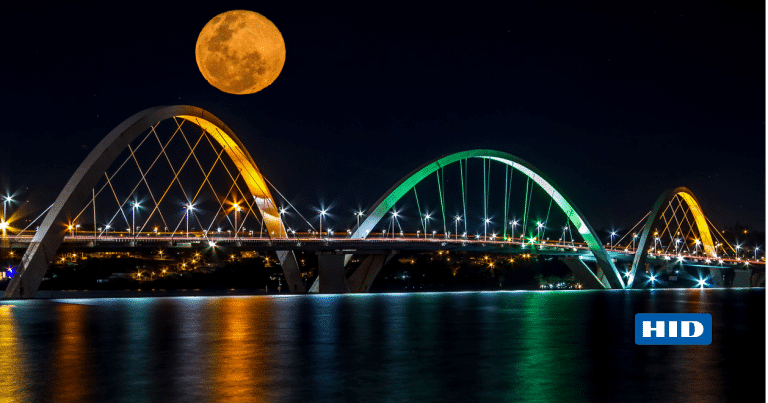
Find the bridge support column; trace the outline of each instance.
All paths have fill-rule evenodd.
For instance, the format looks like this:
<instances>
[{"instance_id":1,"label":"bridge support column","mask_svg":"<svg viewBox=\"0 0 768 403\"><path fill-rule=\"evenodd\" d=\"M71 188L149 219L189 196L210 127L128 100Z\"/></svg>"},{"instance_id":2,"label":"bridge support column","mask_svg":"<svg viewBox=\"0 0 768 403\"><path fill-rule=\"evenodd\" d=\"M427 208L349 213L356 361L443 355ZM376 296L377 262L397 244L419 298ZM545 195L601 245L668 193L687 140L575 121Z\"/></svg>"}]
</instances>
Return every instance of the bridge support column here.
<instances>
[{"instance_id":1,"label":"bridge support column","mask_svg":"<svg viewBox=\"0 0 768 403\"><path fill-rule=\"evenodd\" d=\"M389 254L375 254L367 255L360 265L348 280L350 291L356 293L363 293L368 292L374 280L385 263L386 264L395 254L394 252Z\"/></svg>"},{"instance_id":2,"label":"bridge support column","mask_svg":"<svg viewBox=\"0 0 768 403\"><path fill-rule=\"evenodd\" d=\"M304 282L301 275L297 260L293 251L277 251L276 253L280 262L290 293L300 294L305 293L306 290Z\"/></svg>"},{"instance_id":3,"label":"bridge support column","mask_svg":"<svg viewBox=\"0 0 768 403\"><path fill-rule=\"evenodd\" d=\"M752 281L751 283L752 275L752 270L748 269L734 269L734 279L731 287L748 287L752 286Z\"/></svg>"},{"instance_id":4,"label":"bridge support column","mask_svg":"<svg viewBox=\"0 0 768 403\"><path fill-rule=\"evenodd\" d=\"M346 277L344 271L344 264L345 254L327 253L320 252L318 255L318 278L317 282L319 286L318 293L331 294L349 293L350 290L347 284Z\"/></svg>"},{"instance_id":5,"label":"bridge support column","mask_svg":"<svg viewBox=\"0 0 768 403\"><path fill-rule=\"evenodd\" d=\"M725 286L721 269L717 267L709 267L710 275L711 287L722 288Z\"/></svg>"},{"instance_id":6,"label":"bridge support column","mask_svg":"<svg viewBox=\"0 0 768 403\"><path fill-rule=\"evenodd\" d=\"M569 267L574 276L583 286L583 288L590 289L610 289L611 287L607 279L600 269L597 269L598 275L595 274L586 264L583 260L578 257L567 256L560 259Z\"/></svg>"}]
</instances>

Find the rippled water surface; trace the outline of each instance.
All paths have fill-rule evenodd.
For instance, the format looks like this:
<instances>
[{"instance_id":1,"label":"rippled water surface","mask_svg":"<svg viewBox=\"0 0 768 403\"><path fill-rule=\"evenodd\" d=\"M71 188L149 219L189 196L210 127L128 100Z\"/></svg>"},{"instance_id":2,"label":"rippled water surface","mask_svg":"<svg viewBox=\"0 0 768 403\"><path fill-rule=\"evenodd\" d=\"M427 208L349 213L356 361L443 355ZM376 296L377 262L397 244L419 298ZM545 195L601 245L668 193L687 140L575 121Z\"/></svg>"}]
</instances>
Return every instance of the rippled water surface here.
<instances>
[{"instance_id":1,"label":"rippled water surface","mask_svg":"<svg viewBox=\"0 0 768 403\"><path fill-rule=\"evenodd\" d=\"M765 290L661 290L565 292L512 292L322 296L83 298L0 302L0 398L1 402L65 401L156 402L308 402L353 401L373 402L512 401L556 402L605 401L687 401L692 402L765 401ZM638 346L634 344L634 314L642 312L707 312L713 316L713 343L708 346Z\"/></svg>"}]
</instances>

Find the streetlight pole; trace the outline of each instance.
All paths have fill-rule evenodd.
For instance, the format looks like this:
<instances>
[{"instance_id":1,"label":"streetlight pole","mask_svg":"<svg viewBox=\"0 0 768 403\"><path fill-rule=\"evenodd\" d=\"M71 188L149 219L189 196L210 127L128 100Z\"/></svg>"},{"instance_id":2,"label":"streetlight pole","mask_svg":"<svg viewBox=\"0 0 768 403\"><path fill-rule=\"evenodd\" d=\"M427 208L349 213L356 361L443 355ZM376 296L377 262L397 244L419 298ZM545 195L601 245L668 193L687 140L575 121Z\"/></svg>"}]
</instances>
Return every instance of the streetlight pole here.
<instances>
[{"instance_id":1,"label":"streetlight pole","mask_svg":"<svg viewBox=\"0 0 768 403\"><path fill-rule=\"evenodd\" d=\"M281 230L286 233L286 238L288 237L288 233L285 229L284 223L283 220L283 216L286 212L287 210L283 207L281 207L279 211L280 221Z\"/></svg>"},{"instance_id":2,"label":"streetlight pole","mask_svg":"<svg viewBox=\"0 0 768 403\"><path fill-rule=\"evenodd\" d=\"M462 218L458 215L456 215L455 218L455 237L458 242L458 223L461 219Z\"/></svg>"},{"instance_id":3,"label":"streetlight pole","mask_svg":"<svg viewBox=\"0 0 768 403\"><path fill-rule=\"evenodd\" d=\"M757 253L760 248L756 246L754 249L754 254L755 252L754 259L756 262L757 260Z\"/></svg>"},{"instance_id":4,"label":"streetlight pole","mask_svg":"<svg viewBox=\"0 0 768 403\"><path fill-rule=\"evenodd\" d=\"M187 203L185 206L185 210L186 228L186 235L188 239L189 237L189 214L193 207L192 203Z\"/></svg>"},{"instance_id":5,"label":"streetlight pole","mask_svg":"<svg viewBox=\"0 0 768 403\"><path fill-rule=\"evenodd\" d=\"M424 228L425 240L427 237L427 224L429 219L431 219L431 215L429 214L425 214L424 219Z\"/></svg>"},{"instance_id":6,"label":"streetlight pole","mask_svg":"<svg viewBox=\"0 0 768 403\"><path fill-rule=\"evenodd\" d=\"M240 208L238 203L233 203L234 217L234 238L237 238L238 229L237 224L237 214L239 210L240 212Z\"/></svg>"},{"instance_id":7,"label":"streetlight pole","mask_svg":"<svg viewBox=\"0 0 768 403\"><path fill-rule=\"evenodd\" d=\"M359 230L360 224L360 219L364 214L364 212L362 211L358 211L354 213L357 218L357 227Z\"/></svg>"},{"instance_id":8,"label":"streetlight pole","mask_svg":"<svg viewBox=\"0 0 768 403\"><path fill-rule=\"evenodd\" d=\"M518 224L518 221L516 220L512 221L511 220L510 224L512 228L511 229L511 236L513 242L514 240L514 232L515 228Z\"/></svg>"},{"instance_id":9,"label":"streetlight pole","mask_svg":"<svg viewBox=\"0 0 768 403\"><path fill-rule=\"evenodd\" d=\"M490 219L486 217L484 220L484 241L487 241L487 226L490 222Z\"/></svg>"},{"instance_id":10,"label":"streetlight pole","mask_svg":"<svg viewBox=\"0 0 768 403\"><path fill-rule=\"evenodd\" d=\"M540 244L543 244L543 240L541 238L541 231L544 225L541 221L538 221L537 224L537 237L539 238Z\"/></svg>"},{"instance_id":11,"label":"streetlight pole","mask_svg":"<svg viewBox=\"0 0 768 403\"><path fill-rule=\"evenodd\" d=\"M320 219L319 233L319 237L322 238L322 227L323 219L327 212L325 209L323 209L319 211Z\"/></svg>"},{"instance_id":12,"label":"streetlight pole","mask_svg":"<svg viewBox=\"0 0 768 403\"><path fill-rule=\"evenodd\" d=\"M3 211L2 222L5 222L6 220L6 204L10 203L13 201L11 197L9 196L5 196L3 202Z\"/></svg>"},{"instance_id":13,"label":"streetlight pole","mask_svg":"<svg viewBox=\"0 0 768 403\"><path fill-rule=\"evenodd\" d=\"M135 238L135 209L139 207L139 203L135 202L132 202L132 219L131 232L131 236Z\"/></svg>"},{"instance_id":14,"label":"streetlight pole","mask_svg":"<svg viewBox=\"0 0 768 403\"><path fill-rule=\"evenodd\" d=\"M612 241L614 236L616 236L617 233L614 231L613 230L610 234L610 248L613 249L613 245Z\"/></svg>"}]
</instances>

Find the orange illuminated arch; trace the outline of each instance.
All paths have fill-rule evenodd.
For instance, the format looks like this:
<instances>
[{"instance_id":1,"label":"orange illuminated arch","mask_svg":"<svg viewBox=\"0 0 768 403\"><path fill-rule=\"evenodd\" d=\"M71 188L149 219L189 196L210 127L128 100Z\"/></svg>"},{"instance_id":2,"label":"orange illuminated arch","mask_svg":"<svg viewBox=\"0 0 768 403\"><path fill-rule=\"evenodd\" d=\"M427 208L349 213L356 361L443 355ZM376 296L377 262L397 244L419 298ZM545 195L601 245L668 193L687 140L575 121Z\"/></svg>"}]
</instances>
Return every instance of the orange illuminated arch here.
<instances>
[{"instance_id":1,"label":"orange illuminated arch","mask_svg":"<svg viewBox=\"0 0 768 403\"><path fill-rule=\"evenodd\" d=\"M74 216L79 208L88 203L92 195L91 190L124 149L140 135L161 121L176 117L192 122L206 131L223 147L236 166L255 199L269 234L279 237L287 236L275 202L260 171L240 140L221 120L209 112L194 106L179 105L156 107L144 110L125 120L102 139L81 164L65 186L44 218L22 259L16 275L12 278L2 298L33 298L49 266L65 235L58 224L64 221L67 216ZM305 290L294 254L289 251L277 251L278 256L291 292L301 292Z\"/></svg>"},{"instance_id":2,"label":"orange illuminated arch","mask_svg":"<svg viewBox=\"0 0 768 403\"><path fill-rule=\"evenodd\" d=\"M662 214L670 202L677 196L681 197L689 207L692 214L701 239L705 254L710 257L716 257L716 250L713 242L711 233L705 217L698 201L692 192L688 189L684 187L679 187L674 189L670 189L661 194L654 205L650 214L642 231L639 243L635 255L630 275L628 281L628 288L631 288L638 267L645 267L648 252L652 238L651 231L659 222Z\"/></svg>"}]
</instances>

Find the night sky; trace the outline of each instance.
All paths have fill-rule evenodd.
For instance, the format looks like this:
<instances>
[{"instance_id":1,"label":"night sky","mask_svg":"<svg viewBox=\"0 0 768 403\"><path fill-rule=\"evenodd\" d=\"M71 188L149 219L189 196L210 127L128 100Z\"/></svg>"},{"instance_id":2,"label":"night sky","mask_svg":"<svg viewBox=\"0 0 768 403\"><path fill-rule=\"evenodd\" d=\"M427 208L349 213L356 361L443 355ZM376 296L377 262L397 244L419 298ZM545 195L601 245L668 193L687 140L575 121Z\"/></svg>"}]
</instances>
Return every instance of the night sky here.
<instances>
[{"instance_id":1,"label":"night sky","mask_svg":"<svg viewBox=\"0 0 768 403\"><path fill-rule=\"evenodd\" d=\"M336 213L344 216L359 207L366 208L406 173L437 156L467 149L490 148L516 154L545 172L575 203L595 228L629 228L643 217L663 190L684 185L697 195L706 215L721 229L738 223L765 229L765 13L763 2L705 1L671 2L504 2L418 3L234 2L180 3L132 2L27 3L1 6L4 53L0 67L3 124L0 128L0 184L5 190L47 207L91 149L116 125L140 110L159 105L185 104L202 107L220 118L242 139L263 173L298 206L332 204ZM202 27L215 15L233 9L248 9L266 15L281 31L287 47L286 63L278 80L261 92L246 96L226 94L206 83L195 62L195 42Z\"/></svg>"}]
</instances>

